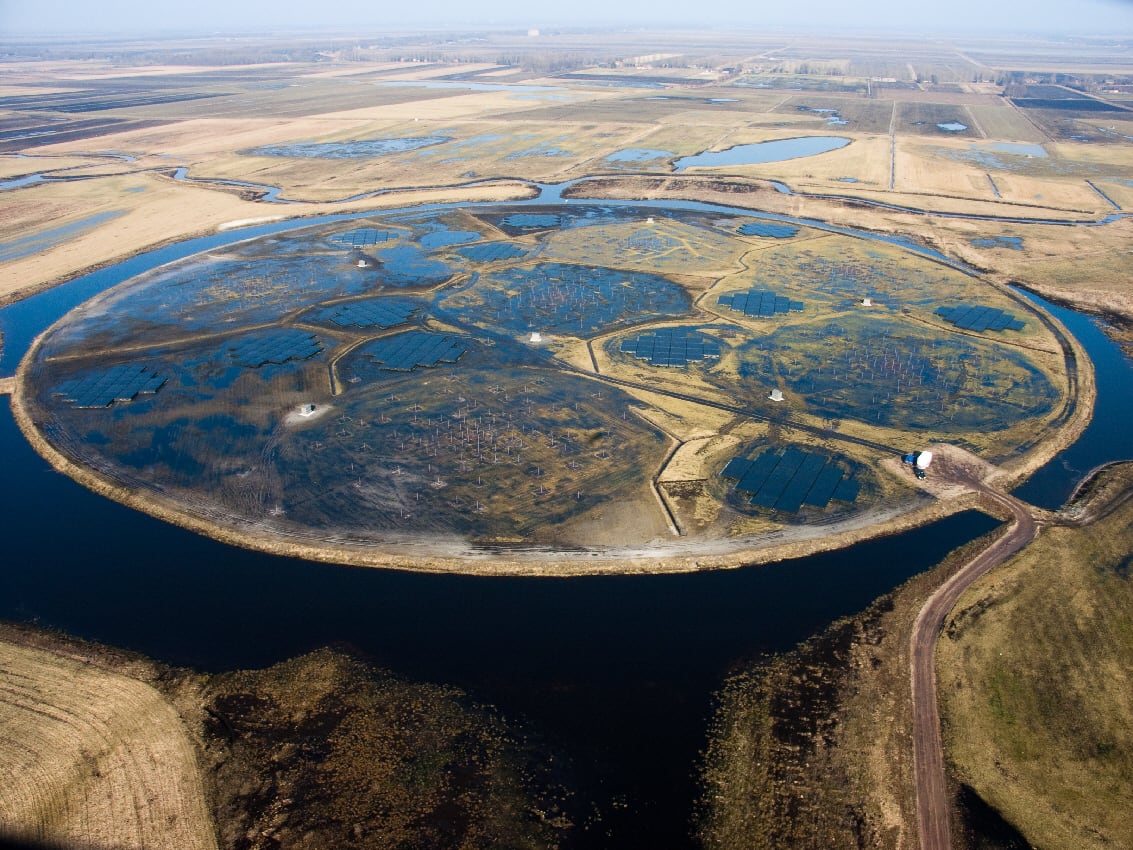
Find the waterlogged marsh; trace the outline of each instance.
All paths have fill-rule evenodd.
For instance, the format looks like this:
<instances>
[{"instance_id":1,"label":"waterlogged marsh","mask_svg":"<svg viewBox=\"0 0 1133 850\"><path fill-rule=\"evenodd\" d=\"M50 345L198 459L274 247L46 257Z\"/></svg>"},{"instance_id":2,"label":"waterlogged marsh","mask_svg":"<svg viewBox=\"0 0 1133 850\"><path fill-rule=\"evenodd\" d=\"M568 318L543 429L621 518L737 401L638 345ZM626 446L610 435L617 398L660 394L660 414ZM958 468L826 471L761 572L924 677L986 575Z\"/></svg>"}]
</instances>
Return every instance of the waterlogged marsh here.
<instances>
[{"instance_id":1,"label":"waterlogged marsh","mask_svg":"<svg viewBox=\"0 0 1133 850\"><path fill-rule=\"evenodd\" d=\"M628 552L674 541L687 552L793 524L814 524L915 496L866 473L849 501L780 512L728 495L723 444L699 455L684 453L670 470L675 444L740 429L753 447L781 451L781 425L797 425L792 442L840 440L838 422L873 437L874 450L848 444L845 455L865 470L883 444L897 454L911 440L950 439L995 458L1011 453L1021 428L1033 431L1058 415L1058 347L1023 305L963 274L899 247L799 226L767 229L750 216L673 209L575 205L397 212L264 237L172 264L121 285L75 310L45 337L29 368L32 414L56 449L125 487L161 494L189 516L318 545L469 558L486 546L520 546L550 552ZM962 302L1023 316L1022 330L976 333L956 329L933 311ZM791 309L762 316L733 309L736 294L771 290ZM114 383L110 406L75 405L66 388ZM786 405L767 399L769 387L785 391ZM134 393L130 369L147 378Z\"/></svg>"}]
</instances>

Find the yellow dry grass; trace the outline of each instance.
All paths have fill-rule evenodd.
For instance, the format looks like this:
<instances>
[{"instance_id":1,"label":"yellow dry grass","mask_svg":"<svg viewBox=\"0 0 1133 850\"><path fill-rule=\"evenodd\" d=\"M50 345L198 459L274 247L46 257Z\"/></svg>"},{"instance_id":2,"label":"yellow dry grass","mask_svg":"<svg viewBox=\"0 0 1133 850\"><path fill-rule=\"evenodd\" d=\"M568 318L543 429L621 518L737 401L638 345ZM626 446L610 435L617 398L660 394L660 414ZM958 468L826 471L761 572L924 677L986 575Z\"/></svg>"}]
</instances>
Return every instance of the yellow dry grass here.
<instances>
[{"instance_id":1,"label":"yellow dry grass","mask_svg":"<svg viewBox=\"0 0 1133 850\"><path fill-rule=\"evenodd\" d=\"M1026 116L1025 112L998 98L999 103L988 103L970 104L967 108L975 124L985 137L997 140L1036 144L1040 144L1047 141L1046 135Z\"/></svg>"},{"instance_id":2,"label":"yellow dry grass","mask_svg":"<svg viewBox=\"0 0 1133 850\"><path fill-rule=\"evenodd\" d=\"M34 157L0 156L0 179L6 179L42 171L54 171L60 169L78 168L90 165L91 160L84 157Z\"/></svg>"},{"instance_id":3,"label":"yellow dry grass","mask_svg":"<svg viewBox=\"0 0 1133 850\"><path fill-rule=\"evenodd\" d=\"M1133 181L1125 180L1096 179L1093 183L1124 211L1133 210Z\"/></svg>"},{"instance_id":4,"label":"yellow dry grass","mask_svg":"<svg viewBox=\"0 0 1133 850\"><path fill-rule=\"evenodd\" d=\"M1052 157L1078 162L1102 165L1110 169L1126 171L1133 168L1133 146L1126 144L1121 145L1111 144L1098 145L1081 143L1062 142L1045 146ZM1119 127L1111 121L1106 121L1104 125L1118 127L1118 132L1133 136L1133 121Z\"/></svg>"},{"instance_id":5,"label":"yellow dry grass","mask_svg":"<svg viewBox=\"0 0 1133 850\"><path fill-rule=\"evenodd\" d=\"M171 850L215 850L217 845L198 770L195 751L177 712L157 691L141 682L45 651L0 642L0 795L0 834L79 848L167 848Z\"/></svg>"},{"instance_id":6,"label":"yellow dry grass","mask_svg":"<svg viewBox=\"0 0 1133 850\"><path fill-rule=\"evenodd\" d=\"M969 142L957 139L934 140L932 144L899 138L897 143L896 188L908 191L957 198L990 201L999 206L998 214L1020 214L1023 210L1004 210L1001 204L1014 204L1035 208L1025 214L1038 215L1041 209L1090 216L1103 215L1112 209L1079 175L1059 173L1052 161L1037 160L1034 175L989 168L976 162L964 161L959 157L969 151ZM989 173L1001 196L997 198L988 179Z\"/></svg>"},{"instance_id":7,"label":"yellow dry grass","mask_svg":"<svg viewBox=\"0 0 1133 850\"><path fill-rule=\"evenodd\" d=\"M81 232L53 247L0 265L0 303L50 285L78 272L123 259L147 248L230 227L291 217L439 202L447 200L494 201L525 197L531 192L516 184L482 185L462 190L426 190L392 193L349 205L290 204L284 207L243 200L233 193L144 173L93 180L45 185L0 203L0 220L5 221L4 237L14 239L89 217L100 212L122 212L93 230Z\"/></svg>"},{"instance_id":8,"label":"yellow dry grass","mask_svg":"<svg viewBox=\"0 0 1133 850\"><path fill-rule=\"evenodd\" d=\"M692 481L706 478L710 471L711 465L721 457L737 450L742 442L735 435L725 434L696 438L682 444L674 454L658 478L662 482Z\"/></svg>"},{"instance_id":9,"label":"yellow dry grass","mask_svg":"<svg viewBox=\"0 0 1133 850\"><path fill-rule=\"evenodd\" d=\"M750 166L752 173L786 182L797 191L850 193L860 185L883 188L888 186L890 166L890 145L888 137L873 135L851 136L852 142L843 148L813 157L806 157L758 166ZM858 184L843 183L840 179L848 177L857 180Z\"/></svg>"},{"instance_id":10,"label":"yellow dry grass","mask_svg":"<svg viewBox=\"0 0 1133 850\"><path fill-rule=\"evenodd\" d=\"M2 212L24 218L13 234L23 235L87 218L101 212L123 212L92 231L82 232L49 249L5 263L0 271L0 299L53 282L77 271L124 258L142 248L193 235L229 220L265 214L263 209L229 194L172 182L151 174L144 174L39 186L33 193L5 200ZM142 192L126 191L137 186L146 187Z\"/></svg>"}]
</instances>

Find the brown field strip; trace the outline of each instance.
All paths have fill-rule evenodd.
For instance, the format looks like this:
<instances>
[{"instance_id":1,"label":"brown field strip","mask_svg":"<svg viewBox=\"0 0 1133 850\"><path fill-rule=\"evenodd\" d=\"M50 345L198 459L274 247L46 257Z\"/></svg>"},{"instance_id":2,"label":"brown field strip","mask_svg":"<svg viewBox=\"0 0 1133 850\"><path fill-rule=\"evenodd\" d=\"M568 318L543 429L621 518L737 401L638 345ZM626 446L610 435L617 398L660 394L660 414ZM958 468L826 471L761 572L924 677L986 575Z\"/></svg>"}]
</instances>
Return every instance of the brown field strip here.
<instances>
[{"instance_id":1,"label":"brown field strip","mask_svg":"<svg viewBox=\"0 0 1133 850\"><path fill-rule=\"evenodd\" d=\"M54 842L77 848L133 847L212 850L217 847L212 822L201 785L195 751L175 709L149 685L49 652L0 643L0 780L0 835Z\"/></svg>"}]
</instances>

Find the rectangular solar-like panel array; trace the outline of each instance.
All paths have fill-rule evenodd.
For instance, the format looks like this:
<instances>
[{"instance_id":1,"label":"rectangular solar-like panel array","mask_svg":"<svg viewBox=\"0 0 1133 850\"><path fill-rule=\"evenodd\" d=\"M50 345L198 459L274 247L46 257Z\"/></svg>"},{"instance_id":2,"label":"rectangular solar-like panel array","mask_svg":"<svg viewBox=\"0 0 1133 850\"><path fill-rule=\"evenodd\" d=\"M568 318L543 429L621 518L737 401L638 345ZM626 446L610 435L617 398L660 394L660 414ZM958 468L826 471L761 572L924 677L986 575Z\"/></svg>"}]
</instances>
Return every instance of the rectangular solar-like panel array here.
<instances>
[{"instance_id":1,"label":"rectangular solar-like panel array","mask_svg":"<svg viewBox=\"0 0 1133 850\"><path fill-rule=\"evenodd\" d=\"M418 366L431 367L440 362L456 362L469 348L464 341L450 336L419 331L413 331L375 341L367 347L367 353L373 361L380 364L384 369L398 371L410 371Z\"/></svg>"},{"instance_id":2,"label":"rectangular solar-like panel array","mask_svg":"<svg viewBox=\"0 0 1133 850\"><path fill-rule=\"evenodd\" d=\"M494 262L502 260L516 259L526 255L526 249L510 243L501 242L474 245L458 249L458 254L476 262Z\"/></svg>"},{"instance_id":3,"label":"rectangular solar-like panel array","mask_svg":"<svg viewBox=\"0 0 1133 850\"><path fill-rule=\"evenodd\" d=\"M751 235L774 238L792 238L798 233L799 228L791 225L761 222L745 223L737 229L741 235Z\"/></svg>"},{"instance_id":4,"label":"rectangular solar-like panel array","mask_svg":"<svg viewBox=\"0 0 1133 850\"><path fill-rule=\"evenodd\" d=\"M343 304L330 316L330 320L340 326L365 328L372 327L389 328L403 323L416 311L417 306L410 302L392 299L381 299L372 301L350 302Z\"/></svg>"},{"instance_id":5,"label":"rectangular solar-like panel array","mask_svg":"<svg viewBox=\"0 0 1133 850\"><path fill-rule=\"evenodd\" d=\"M97 373L63 382L54 392L76 408L105 408L118 401L125 402L131 401L140 393L155 393L167 382L165 377L150 371L147 367L122 365Z\"/></svg>"},{"instance_id":6,"label":"rectangular solar-like panel array","mask_svg":"<svg viewBox=\"0 0 1133 850\"><path fill-rule=\"evenodd\" d=\"M291 360L303 360L311 358L323 350L323 346L316 336L297 331L282 330L264 335L247 337L229 348L229 353L235 363L245 366L259 367L269 363L282 364Z\"/></svg>"},{"instance_id":7,"label":"rectangular solar-like panel array","mask_svg":"<svg viewBox=\"0 0 1133 850\"><path fill-rule=\"evenodd\" d=\"M685 366L691 361L697 361L708 358L720 358L721 351L719 343L715 340L683 328L664 328L651 333L623 340L621 344L621 351L634 354L637 358L649 360L652 365L661 366Z\"/></svg>"},{"instance_id":8,"label":"rectangular solar-like panel array","mask_svg":"<svg viewBox=\"0 0 1133 850\"><path fill-rule=\"evenodd\" d=\"M746 316L755 317L772 317L776 315L784 315L790 312L803 312L804 304L779 295L772 291L754 289L747 292L740 292L725 294L718 297L718 304L729 307L734 311L742 313Z\"/></svg>"},{"instance_id":9,"label":"rectangular solar-like panel array","mask_svg":"<svg viewBox=\"0 0 1133 850\"><path fill-rule=\"evenodd\" d=\"M849 502L855 501L860 491L860 483L849 477L828 457L819 453L807 452L793 446L780 453L769 449L753 459L738 456L730 460L721 473L724 477L736 479L735 490L752 494L749 503L761 507L791 513L798 512L804 504L824 509L831 499Z\"/></svg>"},{"instance_id":10,"label":"rectangular solar-like panel array","mask_svg":"<svg viewBox=\"0 0 1133 850\"><path fill-rule=\"evenodd\" d=\"M1011 314L997 308L964 304L952 307L943 306L934 311L948 322L959 328L975 332L1011 330L1022 330L1025 325L1023 321L1017 319Z\"/></svg>"},{"instance_id":11,"label":"rectangular solar-like panel array","mask_svg":"<svg viewBox=\"0 0 1133 850\"><path fill-rule=\"evenodd\" d=\"M387 241L397 234L387 231L381 231L371 228L360 228L336 234L330 238L334 242L354 248L368 247L380 242Z\"/></svg>"}]
</instances>

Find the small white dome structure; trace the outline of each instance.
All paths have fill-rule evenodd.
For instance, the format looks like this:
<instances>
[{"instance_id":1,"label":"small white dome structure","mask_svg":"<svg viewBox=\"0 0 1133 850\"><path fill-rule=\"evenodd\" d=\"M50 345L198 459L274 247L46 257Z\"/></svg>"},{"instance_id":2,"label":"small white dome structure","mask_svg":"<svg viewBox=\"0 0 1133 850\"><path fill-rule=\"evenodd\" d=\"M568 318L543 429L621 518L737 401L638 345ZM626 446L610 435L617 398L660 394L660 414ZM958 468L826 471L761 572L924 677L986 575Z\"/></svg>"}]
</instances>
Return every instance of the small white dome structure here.
<instances>
[{"instance_id":1,"label":"small white dome structure","mask_svg":"<svg viewBox=\"0 0 1133 850\"><path fill-rule=\"evenodd\" d=\"M532 343L541 343L543 340L542 336L540 332L531 332L529 341Z\"/></svg>"},{"instance_id":2,"label":"small white dome structure","mask_svg":"<svg viewBox=\"0 0 1133 850\"><path fill-rule=\"evenodd\" d=\"M873 306L871 297L866 297L862 299L861 305L865 307L869 307Z\"/></svg>"},{"instance_id":3,"label":"small white dome structure","mask_svg":"<svg viewBox=\"0 0 1133 850\"><path fill-rule=\"evenodd\" d=\"M768 398L770 401L780 402L784 401L784 397L782 391L777 388L772 390Z\"/></svg>"}]
</instances>

